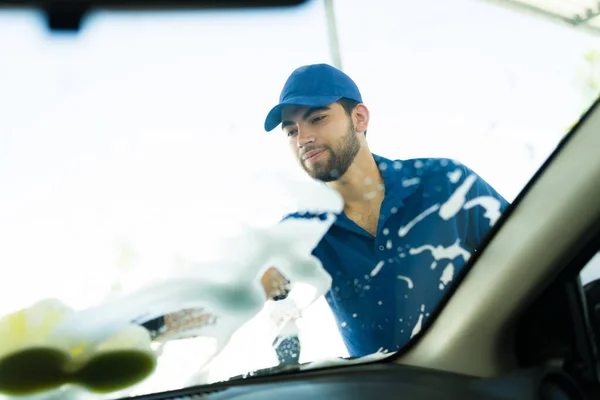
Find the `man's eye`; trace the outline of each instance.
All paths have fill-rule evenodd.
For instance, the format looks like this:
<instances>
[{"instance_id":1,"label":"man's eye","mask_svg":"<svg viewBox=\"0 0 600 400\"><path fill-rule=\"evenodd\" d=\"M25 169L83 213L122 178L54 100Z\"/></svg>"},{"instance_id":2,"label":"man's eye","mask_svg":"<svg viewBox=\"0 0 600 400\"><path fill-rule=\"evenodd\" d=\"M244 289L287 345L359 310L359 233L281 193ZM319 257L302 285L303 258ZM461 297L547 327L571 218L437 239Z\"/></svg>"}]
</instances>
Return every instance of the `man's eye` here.
<instances>
[{"instance_id":1,"label":"man's eye","mask_svg":"<svg viewBox=\"0 0 600 400\"><path fill-rule=\"evenodd\" d=\"M287 132L287 136L290 137L291 137L296 134L296 131L294 130L290 130Z\"/></svg>"},{"instance_id":2,"label":"man's eye","mask_svg":"<svg viewBox=\"0 0 600 400\"><path fill-rule=\"evenodd\" d=\"M319 117L315 117L312 121L313 124L319 122L325 118L325 116L317 116Z\"/></svg>"}]
</instances>

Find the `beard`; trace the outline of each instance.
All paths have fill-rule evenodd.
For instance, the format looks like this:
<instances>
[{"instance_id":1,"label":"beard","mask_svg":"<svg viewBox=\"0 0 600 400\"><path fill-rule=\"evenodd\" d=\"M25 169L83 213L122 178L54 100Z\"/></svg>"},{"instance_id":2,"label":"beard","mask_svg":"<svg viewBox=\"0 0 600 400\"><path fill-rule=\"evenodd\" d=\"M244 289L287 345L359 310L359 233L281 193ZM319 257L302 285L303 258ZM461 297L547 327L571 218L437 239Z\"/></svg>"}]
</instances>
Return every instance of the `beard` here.
<instances>
[{"instance_id":1,"label":"beard","mask_svg":"<svg viewBox=\"0 0 600 400\"><path fill-rule=\"evenodd\" d=\"M307 166L305 161L300 160L302 168L313 178L325 182L329 182L336 181L344 175L354 160L360 149L360 143L358 139L356 130L352 120L350 118L350 125L346 134L339 139L339 146L335 149L329 146L316 147L312 148L307 148L306 152L318 148L322 148L329 156L326 161L316 162L311 167Z\"/></svg>"}]
</instances>

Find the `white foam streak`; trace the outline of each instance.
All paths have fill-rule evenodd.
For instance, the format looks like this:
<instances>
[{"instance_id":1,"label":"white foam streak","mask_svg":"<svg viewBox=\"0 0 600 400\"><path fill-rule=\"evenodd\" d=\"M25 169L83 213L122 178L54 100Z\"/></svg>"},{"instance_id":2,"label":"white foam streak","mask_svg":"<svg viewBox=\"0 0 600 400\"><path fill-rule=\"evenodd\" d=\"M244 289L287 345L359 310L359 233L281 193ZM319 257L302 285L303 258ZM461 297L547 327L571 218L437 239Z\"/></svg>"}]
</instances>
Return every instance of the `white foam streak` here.
<instances>
[{"instance_id":1,"label":"white foam streak","mask_svg":"<svg viewBox=\"0 0 600 400\"><path fill-rule=\"evenodd\" d=\"M433 258L437 261L444 259L454 260L457 257L462 256L465 262L470 258L470 254L467 250L463 249L460 245L460 239L457 239L451 246L445 247L441 245L435 246L429 244L421 246L417 248L413 248L409 250L409 255L416 255L420 254L425 251L431 252Z\"/></svg>"},{"instance_id":2,"label":"white foam streak","mask_svg":"<svg viewBox=\"0 0 600 400\"><path fill-rule=\"evenodd\" d=\"M440 204L435 204L424 211L416 217L406 225L400 228L398 233L400 237L404 237L415 225L424 219L428 216L436 212L440 208Z\"/></svg>"},{"instance_id":3,"label":"white foam streak","mask_svg":"<svg viewBox=\"0 0 600 400\"><path fill-rule=\"evenodd\" d=\"M420 178L416 177L415 178L404 180L402 182L403 187L410 187L408 186L418 185L420 182Z\"/></svg>"},{"instance_id":4,"label":"white foam streak","mask_svg":"<svg viewBox=\"0 0 600 400\"><path fill-rule=\"evenodd\" d=\"M400 275L398 275L397 278L402 280L406 281L409 289L413 289L414 285L413 280L408 277Z\"/></svg>"},{"instance_id":5,"label":"white foam streak","mask_svg":"<svg viewBox=\"0 0 600 400\"><path fill-rule=\"evenodd\" d=\"M454 192L446 202L441 206L439 214L444 220L448 220L456 215L462 208L466 201L466 196L468 192L472 186L475 182L477 177L473 174L468 177L465 180Z\"/></svg>"},{"instance_id":6,"label":"white foam streak","mask_svg":"<svg viewBox=\"0 0 600 400\"><path fill-rule=\"evenodd\" d=\"M423 304L421 307L421 312L419 316L418 320L413 329L411 335L411 339L421 331L424 317L424 312L425 308Z\"/></svg>"},{"instance_id":7,"label":"white foam streak","mask_svg":"<svg viewBox=\"0 0 600 400\"><path fill-rule=\"evenodd\" d=\"M454 265L450 262L444 269L440 278L440 282L439 289L442 290L451 282L454 276Z\"/></svg>"},{"instance_id":8,"label":"white foam streak","mask_svg":"<svg viewBox=\"0 0 600 400\"><path fill-rule=\"evenodd\" d=\"M468 209L467 210L476 206L482 206L485 210L484 217L490 219L490 226L493 226L501 216L501 202L497 199L493 197L489 196L481 196L468 201L464 206L464 209Z\"/></svg>"},{"instance_id":9,"label":"white foam streak","mask_svg":"<svg viewBox=\"0 0 600 400\"><path fill-rule=\"evenodd\" d=\"M385 263L385 261L381 260L375 267L371 272L370 275L371 277L375 277L380 271L384 265Z\"/></svg>"},{"instance_id":10,"label":"white foam streak","mask_svg":"<svg viewBox=\"0 0 600 400\"><path fill-rule=\"evenodd\" d=\"M455 184L459 181L462 176L462 172L461 169L457 168L455 171L451 172L450 171L447 175L451 183Z\"/></svg>"}]
</instances>

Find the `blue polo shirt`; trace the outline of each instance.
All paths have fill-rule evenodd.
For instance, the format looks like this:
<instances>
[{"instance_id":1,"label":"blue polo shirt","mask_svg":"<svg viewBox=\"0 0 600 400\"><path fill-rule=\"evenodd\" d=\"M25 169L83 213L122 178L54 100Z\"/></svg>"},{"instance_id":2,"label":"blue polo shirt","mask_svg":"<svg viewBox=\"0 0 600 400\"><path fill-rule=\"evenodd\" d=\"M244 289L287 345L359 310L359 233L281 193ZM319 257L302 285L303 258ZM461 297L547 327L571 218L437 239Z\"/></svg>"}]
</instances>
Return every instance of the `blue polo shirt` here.
<instances>
[{"instance_id":1,"label":"blue polo shirt","mask_svg":"<svg viewBox=\"0 0 600 400\"><path fill-rule=\"evenodd\" d=\"M325 296L332 310L350 356L361 356L383 350L394 351L404 346L426 321L446 290L498 216L509 204L494 189L467 167L450 159L431 159L391 160L374 155L384 182L385 194L381 207L376 236L371 235L343 214L340 215L313 252L333 278L331 289ZM307 217L295 214L288 217Z\"/></svg>"}]
</instances>

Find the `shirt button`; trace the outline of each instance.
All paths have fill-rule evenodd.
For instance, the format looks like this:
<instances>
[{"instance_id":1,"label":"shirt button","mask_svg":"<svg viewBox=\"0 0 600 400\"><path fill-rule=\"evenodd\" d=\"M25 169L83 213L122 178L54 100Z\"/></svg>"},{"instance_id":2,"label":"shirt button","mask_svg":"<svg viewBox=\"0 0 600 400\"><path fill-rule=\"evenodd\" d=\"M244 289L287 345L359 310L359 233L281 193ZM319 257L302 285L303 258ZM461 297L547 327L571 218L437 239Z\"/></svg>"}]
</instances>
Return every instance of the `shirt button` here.
<instances>
[{"instance_id":1,"label":"shirt button","mask_svg":"<svg viewBox=\"0 0 600 400\"><path fill-rule=\"evenodd\" d=\"M384 251L385 249L386 248L382 245L380 245L379 248L380 251Z\"/></svg>"}]
</instances>

